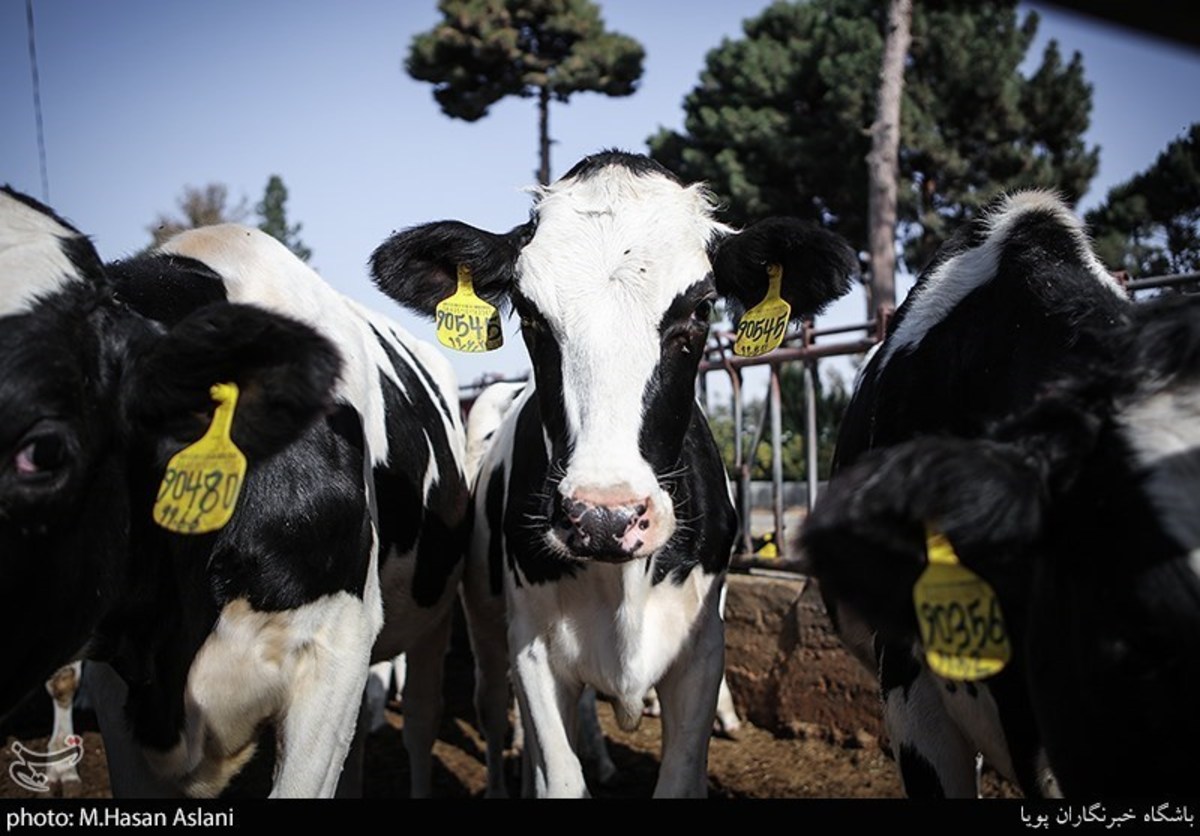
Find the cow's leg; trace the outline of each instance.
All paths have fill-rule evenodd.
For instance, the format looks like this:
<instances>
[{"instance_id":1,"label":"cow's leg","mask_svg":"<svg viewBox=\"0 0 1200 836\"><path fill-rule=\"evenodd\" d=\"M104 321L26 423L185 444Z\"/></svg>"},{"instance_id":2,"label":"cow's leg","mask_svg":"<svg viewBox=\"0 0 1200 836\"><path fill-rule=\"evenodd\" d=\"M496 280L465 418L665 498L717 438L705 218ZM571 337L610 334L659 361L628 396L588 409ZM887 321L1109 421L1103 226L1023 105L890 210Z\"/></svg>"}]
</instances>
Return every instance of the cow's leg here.
<instances>
[{"instance_id":1,"label":"cow's leg","mask_svg":"<svg viewBox=\"0 0 1200 836\"><path fill-rule=\"evenodd\" d=\"M74 738L73 711L76 694L81 684L81 662L76 661L57 670L46 683L46 688L53 701L53 725L47 749L51 752L62 750L71 745L67 738ZM52 791L64 797L79 797L81 784L74 760L65 762L50 764L45 769Z\"/></svg>"},{"instance_id":2,"label":"cow's leg","mask_svg":"<svg viewBox=\"0 0 1200 836\"><path fill-rule=\"evenodd\" d=\"M936 679L913 657L911 649L905 646L888 644L879 653L880 679L884 710L884 720L906 795L912 798L948 797L969 798L976 796L975 767L976 750L964 737L947 711Z\"/></svg>"},{"instance_id":3,"label":"cow's leg","mask_svg":"<svg viewBox=\"0 0 1200 836\"><path fill-rule=\"evenodd\" d=\"M347 593L338 593L306 607L319 608L318 623L308 636L297 630L296 644L290 649L293 665L287 709L279 726L281 756L271 797L329 797L333 795L355 730L360 701L368 673L370 651L375 641L378 623L368 611L367 603Z\"/></svg>"},{"instance_id":4,"label":"cow's leg","mask_svg":"<svg viewBox=\"0 0 1200 836\"><path fill-rule=\"evenodd\" d=\"M684 648L656 686L662 706L662 765L654 793L654 797L708 797L707 754L716 709L717 697L724 669L724 634L723 623L714 609L709 617L705 615L690 646Z\"/></svg>"},{"instance_id":5,"label":"cow's leg","mask_svg":"<svg viewBox=\"0 0 1200 836\"><path fill-rule=\"evenodd\" d=\"M577 748L586 773L596 784L605 785L612 781L618 772L609 754L605 737L600 724L597 712L597 696L595 690L589 686L583 689L578 702Z\"/></svg>"},{"instance_id":6,"label":"cow's leg","mask_svg":"<svg viewBox=\"0 0 1200 836\"><path fill-rule=\"evenodd\" d=\"M525 725L525 757L529 763L533 789L538 797L587 797L588 792L581 765L572 745L576 720L576 710L581 688L580 684L564 682L555 677L549 663L546 646L537 638L519 645L514 657L513 666L522 720Z\"/></svg>"},{"instance_id":7,"label":"cow's leg","mask_svg":"<svg viewBox=\"0 0 1200 836\"><path fill-rule=\"evenodd\" d=\"M448 608L442 619L407 652L405 661L408 668L403 692L404 718L403 737L410 764L411 798L428 798L432 791L432 751L440 726L443 707L442 687L444 678L444 663L453 621L453 610Z\"/></svg>"},{"instance_id":8,"label":"cow's leg","mask_svg":"<svg viewBox=\"0 0 1200 836\"><path fill-rule=\"evenodd\" d=\"M722 676L719 689L714 728L715 732L728 738L736 740L741 726L741 720L737 713L733 698L725 676Z\"/></svg>"},{"instance_id":9,"label":"cow's leg","mask_svg":"<svg viewBox=\"0 0 1200 836\"><path fill-rule=\"evenodd\" d=\"M166 777L152 769L141 746L135 741L125 713L128 690L126 683L111 666L103 662L88 660L82 671L85 689L96 717L105 750L111 794L115 798L178 798L182 793Z\"/></svg>"},{"instance_id":10,"label":"cow's leg","mask_svg":"<svg viewBox=\"0 0 1200 836\"><path fill-rule=\"evenodd\" d=\"M475 664L474 706L480 730L485 739L487 771L486 798L508 797L504 768L505 737L507 733L510 705L515 705L515 700L510 696L506 612L504 594L491 591L486 563L473 552L466 562L460 596ZM479 554L487 554L483 546L477 544L473 546ZM515 730L521 729L518 709Z\"/></svg>"},{"instance_id":11,"label":"cow's leg","mask_svg":"<svg viewBox=\"0 0 1200 836\"><path fill-rule=\"evenodd\" d=\"M390 695L394 669L395 660L388 660L371 665L364 696L367 719L368 732L372 733L387 726L386 711Z\"/></svg>"}]
</instances>

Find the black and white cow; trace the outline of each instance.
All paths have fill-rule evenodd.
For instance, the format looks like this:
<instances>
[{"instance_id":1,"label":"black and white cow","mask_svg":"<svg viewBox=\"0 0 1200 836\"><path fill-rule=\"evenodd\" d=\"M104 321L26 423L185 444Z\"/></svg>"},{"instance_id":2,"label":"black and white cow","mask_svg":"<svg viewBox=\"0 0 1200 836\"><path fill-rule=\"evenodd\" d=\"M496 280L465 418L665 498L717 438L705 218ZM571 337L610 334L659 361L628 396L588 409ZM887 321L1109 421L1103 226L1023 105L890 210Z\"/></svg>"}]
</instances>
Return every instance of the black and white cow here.
<instances>
[{"instance_id":1,"label":"black and white cow","mask_svg":"<svg viewBox=\"0 0 1200 836\"><path fill-rule=\"evenodd\" d=\"M977 752L1029 794L1055 793L1028 693L1029 666L1017 664L978 684L941 680L926 667L911 633L900 637L886 631L888 607L902 596L912 610L911 566L888 562L886 550L868 564L852 549L842 554L842 542L871 543L879 526L899 525L898 520L869 521L870 499L880 490L866 463L844 478L838 475L871 451L926 437L977 439L1002 418L1028 410L1052 380L1106 357L1108 342L1133 316L1133 305L1093 254L1081 223L1058 198L1041 191L1004 197L966 227L940 251L895 316L886 337L866 365L841 425L834 465L835 485L820 501L804 535L804 547L820 581L828 609L844 640L880 677L886 725L908 795L970 796L976 793L975 758ZM983 477L959 469L947 488L973 523L958 524L955 517L923 520L949 528L951 542L968 550L979 538L1000 537L1007 515L1033 513L1042 489L1028 481L1029 496L1013 496L1027 508L998 504ZM1029 616L1028 580L1006 576L997 585L1008 621L1019 624ZM923 467L901 481L914 508L935 488L918 489L917 481L936 477ZM917 536L921 524L906 520L905 537ZM1002 547L994 559L1021 562ZM828 532L844 523L849 529L840 540ZM927 441L928 448L951 442Z\"/></svg>"},{"instance_id":2,"label":"black and white cow","mask_svg":"<svg viewBox=\"0 0 1200 836\"><path fill-rule=\"evenodd\" d=\"M870 613L888 652L920 641L910 592L925 563L923 525L932 520L945 531L962 562L989 581L999 594L1014 646L1012 664L1028 689L1037 731L1059 787L1070 798L1194 796L1198 785L1193 753L1200 742L1200 576L1200 296L1139 305L1128 325L1103 331L1104 350L1059 376L1035 404L975 439L926 437L868 454L836 477L806 528L806 544L834 596ZM1005 733L1022 716L996 694ZM913 759L906 754L906 783L914 771Z\"/></svg>"},{"instance_id":3,"label":"black and white cow","mask_svg":"<svg viewBox=\"0 0 1200 836\"><path fill-rule=\"evenodd\" d=\"M0 580L5 589L55 589L62 612L50 636L32 608L11 603L0 617L3 634L19 637L28 623L39 623L38 641L7 646L8 675L0 685L0 711L61 663L82 652L109 663L125 689L124 718L139 761L117 769L144 770L154 789L130 777L129 791L217 795L252 756L263 726L273 727L278 752L272 794L283 796L332 796L354 735L369 661L406 651L411 665L427 667L418 713L414 782L427 765L440 706L441 657L461 564L468 496L462 469L463 439L452 372L436 352L333 290L279 243L254 229L224 225L185 232L150 254L103 267L87 239L46 208L7 189L0 196L0 447L7 457L0 472ZM210 386L230 380L241 388L231 434L250 462L236 512L224 529L204 535L171 534L153 522L151 510L168 458L204 433L213 413Z\"/></svg>"},{"instance_id":4,"label":"black and white cow","mask_svg":"<svg viewBox=\"0 0 1200 836\"><path fill-rule=\"evenodd\" d=\"M772 218L738 234L715 220L710 198L701 185L686 186L646 157L612 151L585 158L555 183L539 191L530 221L505 234L492 234L455 221L430 224L393 235L372 257L376 283L397 301L428 314L455 289L457 265L470 267L480 297L516 308L536 379L510 407L484 459L476 491L476 524L488 527L491 589L506 591L510 656L537 796L580 796L588 791L572 743L577 698L586 685L611 699L621 726L636 727L648 688L656 685L662 703L664 754L655 795L700 796L707 794L707 748L723 666L724 640L718 600L733 541L736 521L720 456L693 392L713 302L720 296L748 308L765 298L768 263L783 267L783 293L796 317L809 315L849 289L855 254L834 234L790 220Z\"/></svg>"}]
</instances>

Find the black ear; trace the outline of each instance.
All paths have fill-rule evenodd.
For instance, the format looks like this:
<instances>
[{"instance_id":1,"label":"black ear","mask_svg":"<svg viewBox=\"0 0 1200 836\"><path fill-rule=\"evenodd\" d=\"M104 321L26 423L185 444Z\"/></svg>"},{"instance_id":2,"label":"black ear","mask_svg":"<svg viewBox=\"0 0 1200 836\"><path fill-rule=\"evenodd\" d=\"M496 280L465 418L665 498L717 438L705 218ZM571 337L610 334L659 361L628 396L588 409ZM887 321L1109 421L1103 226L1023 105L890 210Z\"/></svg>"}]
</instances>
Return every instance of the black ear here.
<instances>
[{"instance_id":1,"label":"black ear","mask_svg":"<svg viewBox=\"0 0 1200 836\"><path fill-rule=\"evenodd\" d=\"M1022 586L1027 576L1018 559L1041 532L1046 497L1041 471L1018 446L988 441L928 438L873 452L833 478L805 523L799 540L808 569L828 592L862 612L887 635L905 639L916 635L912 588L925 566L925 525L932 525L947 536L963 563L1001 590Z\"/></svg>"},{"instance_id":2,"label":"black ear","mask_svg":"<svg viewBox=\"0 0 1200 836\"><path fill-rule=\"evenodd\" d=\"M520 249L532 236L532 221L503 235L487 232L457 221L442 221L411 228L393 235L373 252L370 263L373 280L384 293L411 310L432 317L439 302L453 294L457 287L457 267L463 264L471 269L475 293L497 307L504 306L512 286L516 262Z\"/></svg>"},{"instance_id":3,"label":"black ear","mask_svg":"<svg viewBox=\"0 0 1200 836\"><path fill-rule=\"evenodd\" d=\"M781 295L790 304L793 319L816 314L831 302L848 292L858 271L857 255L842 237L816 225L789 218L767 218L738 233L717 240L712 260L717 291L745 311L764 300L768 289L767 264L781 264L783 271Z\"/></svg>"},{"instance_id":4,"label":"black ear","mask_svg":"<svg viewBox=\"0 0 1200 836\"><path fill-rule=\"evenodd\" d=\"M232 429L232 439L249 459L266 457L295 440L319 416L329 411L342 360L333 344L306 325L252 306L220 303L196 310L163 336L134 365L123 393L131 426L176 449L197 440L208 427L215 405L209 397L213 383L236 382L240 391Z\"/></svg>"}]
</instances>

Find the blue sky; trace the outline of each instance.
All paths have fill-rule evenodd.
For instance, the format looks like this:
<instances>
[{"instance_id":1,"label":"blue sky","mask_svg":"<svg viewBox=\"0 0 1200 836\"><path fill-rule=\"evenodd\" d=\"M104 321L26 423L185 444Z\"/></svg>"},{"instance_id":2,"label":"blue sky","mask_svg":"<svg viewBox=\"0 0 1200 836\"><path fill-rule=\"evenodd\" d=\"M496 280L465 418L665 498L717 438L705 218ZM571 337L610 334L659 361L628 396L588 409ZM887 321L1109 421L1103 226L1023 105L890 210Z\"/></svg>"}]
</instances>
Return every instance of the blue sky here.
<instances>
[{"instance_id":1,"label":"blue sky","mask_svg":"<svg viewBox=\"0 0 1200 836\"><path fill-rule=\"evenodd\" d=\"M314 252L312 263L335 288L391 314L418 335L432 340L432 327L402 312L370 285L365 266L369 254L391 231L430 220L456 218L493 230L505 230L526 219L530 200L521 190L535 180L536 116L533 100L503 100L480 122L466 123L441 116L428 85L409 79L401 66L410 40L438 20L434 0L329 2L286 0L111 0L33 0L52 206L93 238L105 259L130 254L149 242L147 227L160 212L172 210L184 186L220 181L253 206L271 173L281 174L289 189L288 216L304 224L301 237ZM1098 204L1109 187L1145 169L1163 148L1200 117L1200 52L1035 4L1042 20L1032 57L1053 37L1067 56L1078 49L1094 91L1089 143L1101 145L1101 169L1081 208ZM646 138L661 126L681 128L683 96L695 85L707 51L741 32L741 22L764 9L767 0L605 0L599 4L609 27L637 38L647 50L645 73L637 94L622 99L586 94L552 108L553 171L559 175L581 156L608 146L644 152ZM41 190L23 0L6 0L0 10L0 180L40 198ZM523 347L510 330L506 348L482 357L449 352L464 383L489 370L516 374L527 366ZM825 323L861 320L863 301L857 294L832 309Z\"/></svg>"}]
</instances>

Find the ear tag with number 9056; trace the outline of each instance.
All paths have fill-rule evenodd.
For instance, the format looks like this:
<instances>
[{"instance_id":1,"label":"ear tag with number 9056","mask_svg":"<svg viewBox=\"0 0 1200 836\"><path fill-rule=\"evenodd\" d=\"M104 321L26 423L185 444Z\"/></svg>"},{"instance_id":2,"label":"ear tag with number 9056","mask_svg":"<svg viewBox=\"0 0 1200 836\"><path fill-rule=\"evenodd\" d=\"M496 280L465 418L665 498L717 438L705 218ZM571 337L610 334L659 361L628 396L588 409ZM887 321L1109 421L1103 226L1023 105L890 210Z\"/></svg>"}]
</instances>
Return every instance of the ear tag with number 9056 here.
<instances>
[{"instance_id":1,"label":"ear tag with number 9056","mask_svg":"<svg viewBox=\"0 0 1200 836\"><path fill-rule=\"evenodd\" d=\"M745 313L740 320L737 329L734 353L739 356L752 357L760 356L774 350L782 343L790 317L790 304L780 297L782 267L778 264L769 264L767 268L769 284L767 295L764 300Z\"/></svg>"},{"instance_id":2,"label":"ear tag with number 9056","mask_svg":"<svg viewBox=\"0 0 1200 836\"><path fill-rule=\"evenodd\" d=\"M939 532L928 528L926 544L929 564L913 587L913 598L928 665L936 675L955 680L980 680L998 673L1011 660L1011 649L998 598L988 583L960 563L948 539Z\"/></svg>"},{"instance_id":3,"label":"ear tag with number 9056","mask_svg":"<svg viewBox=\"0 0 1200 836\"><path fill-rule=\"evenodd\" d=\"M202 438L174 455L168 463L153 510L154 521L171 532L187 534L201 534L219 530L228 523L233 514L246 472L246 458L231 439L230 432L238 395L238 386L232 383L215 384L210 390L210 395L217 404L212 423Z\"/></svg>"},{"instance_id":4,"label":"ear tag with number 9056","mask_svg":"<svg viewBox=\"0 0 1200 836\"><path fill-rule=\"evenodd\" d=\"M465 265L459 265L457 271L457 289L454 294L440 302L436 308L436 331L439 342L444 346L461 351L475 353L495 350L503 345L503 337L499 315L495 307L475 294L470 269Z\"/></svg>"}]
</instances>

